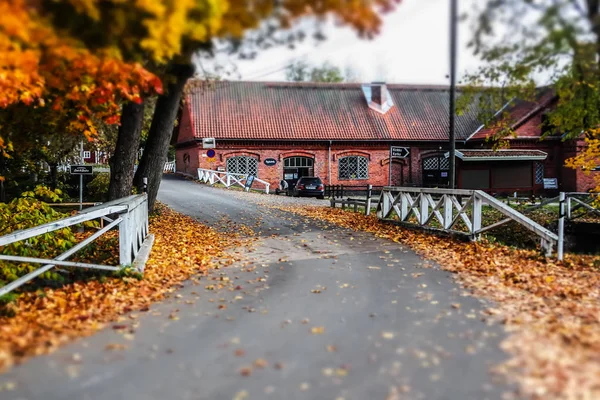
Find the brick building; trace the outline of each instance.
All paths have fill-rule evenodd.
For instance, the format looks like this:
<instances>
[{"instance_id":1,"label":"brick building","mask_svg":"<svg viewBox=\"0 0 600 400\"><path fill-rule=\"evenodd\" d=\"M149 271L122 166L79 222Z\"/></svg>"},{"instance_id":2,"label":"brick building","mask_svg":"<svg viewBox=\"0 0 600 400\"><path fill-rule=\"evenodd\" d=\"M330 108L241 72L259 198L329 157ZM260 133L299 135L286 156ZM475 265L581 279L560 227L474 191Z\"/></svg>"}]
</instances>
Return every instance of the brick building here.
<instances>
[{"instance_id":1,"label":"brick building","mask_svg":"<svg viewBox=\"0 0 600 400\"><path fill-rule=\"evenodd\" d=\"M276 186L282 178L292 184L301 176L319 176L325 184L364 185L391 185L443 186L448 184L448 87L395 85L379 83L365 84L275 83L253 82L218 82L213 90L193 89L186 99L180 118L176 148L177 172L195 175L197 168L202 168L254 175ZM555 97L548 95L536 103L518 102L506 106L514 118L517 137L511 140L511 149L491 152L485 138L494 132L483 128L474 105L459 116L456 123L457 157L457 182L460 187L481 188L491 192L538 191L543 190L543 178L557 178L562 190L586 190L585 182L561 167L570 150L558 137L540 142L543 114ZM409 152L405 158L392 158L391 180L389 146L405 147ZM216 138L215 157L201 146L203 138Z\"/></svg>"}]
</instances>

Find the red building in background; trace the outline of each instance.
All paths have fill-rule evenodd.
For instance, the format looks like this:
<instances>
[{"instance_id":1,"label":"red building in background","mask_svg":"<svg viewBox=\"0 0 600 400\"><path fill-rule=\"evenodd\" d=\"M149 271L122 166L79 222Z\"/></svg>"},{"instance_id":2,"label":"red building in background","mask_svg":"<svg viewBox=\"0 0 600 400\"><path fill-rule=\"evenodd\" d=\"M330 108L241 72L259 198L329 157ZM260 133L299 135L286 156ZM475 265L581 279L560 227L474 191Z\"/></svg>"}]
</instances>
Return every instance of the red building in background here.
<instances>
[{"instance_id":1,"label":"red building in background","mask_svg":"<svg viewBox=\"0 0 600 400\"><path fill-rule=\"evenodd\" d=\"M448 184L448 88L439 86L387 85L383 83L353 84L235 82L218 82L214 89L196 89L187 96L180 119L176 149L177 172L196 175L197 168L202 168L254 175L275 185L283 178L292 184L301 176L319 176L325 184L364 185L392 185L443 186ZM563 142L559 136L542 141L544 115L552 106L555 96L548 91L536 102L515 102L506 105L516 134L509 150L492 151L486 138L495 132L483 128L475 105L457 117L456 129L457 149L457 183L459 187L482 189L493 193L538 192L544 190L544 178L556 178L561 191L585 191L591 188L591 179L579 172L563 168L564 160L580 150L580 142ZM392 158L391 179L389 173L389 146L405 147L407 151L404 158ZM203 138L216 138L215 157L210 157L202 145Z\"/></svg>"}]
</instances>

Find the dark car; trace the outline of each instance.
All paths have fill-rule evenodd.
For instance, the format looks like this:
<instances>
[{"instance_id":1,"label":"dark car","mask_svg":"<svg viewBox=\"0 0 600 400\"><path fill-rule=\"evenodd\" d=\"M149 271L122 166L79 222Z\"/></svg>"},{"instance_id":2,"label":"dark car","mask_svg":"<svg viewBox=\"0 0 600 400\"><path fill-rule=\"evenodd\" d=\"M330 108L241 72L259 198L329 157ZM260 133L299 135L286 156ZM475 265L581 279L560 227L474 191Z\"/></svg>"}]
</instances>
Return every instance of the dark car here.
<instances>
[{"instance_id":1,"label":"dark car","mask_svg":"<svg viewBox=\"0 0 600 400\"><path fill-rule=\"evenodd\" d=\"M316 177L302 177L298 179L296 184L292 190L292 195L296 197L303 196L312 197L316 197L319 199L324 199L324 186L320 178Z\"/></svg>"}]
</instances>

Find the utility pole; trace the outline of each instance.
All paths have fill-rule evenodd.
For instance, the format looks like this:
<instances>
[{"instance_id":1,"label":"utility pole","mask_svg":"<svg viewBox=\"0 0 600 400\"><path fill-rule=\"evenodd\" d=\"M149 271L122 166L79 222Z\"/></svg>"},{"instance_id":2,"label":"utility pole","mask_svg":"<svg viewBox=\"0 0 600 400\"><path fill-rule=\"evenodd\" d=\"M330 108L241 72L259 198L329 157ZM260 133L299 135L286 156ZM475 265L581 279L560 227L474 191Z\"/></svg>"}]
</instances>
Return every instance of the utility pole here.
<instances>
[{"instance_id":1,"label":"utility pole","mask_svg":"<svg viewBox=\"0 0 600 400\"><path fill-rule=\"evenodd\" d=\"M455 152L456 148L455 137L456 96L456 84L457 44L457 29L458 19L457 12L458 6L457 4L458 0L450 0L450 97L449 102L450 106L449 115L449 139L450 143L449 160L449 185L450 189L455 189Z\"/></svg>"}]
</instances>

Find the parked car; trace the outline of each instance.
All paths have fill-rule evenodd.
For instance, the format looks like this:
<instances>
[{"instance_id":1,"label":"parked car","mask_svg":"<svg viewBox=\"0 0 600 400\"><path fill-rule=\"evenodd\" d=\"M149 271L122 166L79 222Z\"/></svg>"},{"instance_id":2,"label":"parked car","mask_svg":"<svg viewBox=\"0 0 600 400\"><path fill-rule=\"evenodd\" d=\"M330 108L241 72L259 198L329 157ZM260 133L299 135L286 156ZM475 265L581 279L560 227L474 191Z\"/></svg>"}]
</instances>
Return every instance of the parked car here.
<instances>
[{"instance_id":1,"label":"parked car","mask_svg":"<svg viewBox=\"0 0 600 400\"><path fill-rule=\"evenodd\" d=\"M319 177L300 177L296 183L296 184L292 190L292 196L297 197L303 196L312 197L316 197L319 199L324 199L324 187L323 183Z\"/></svg>"}]
</instances>

